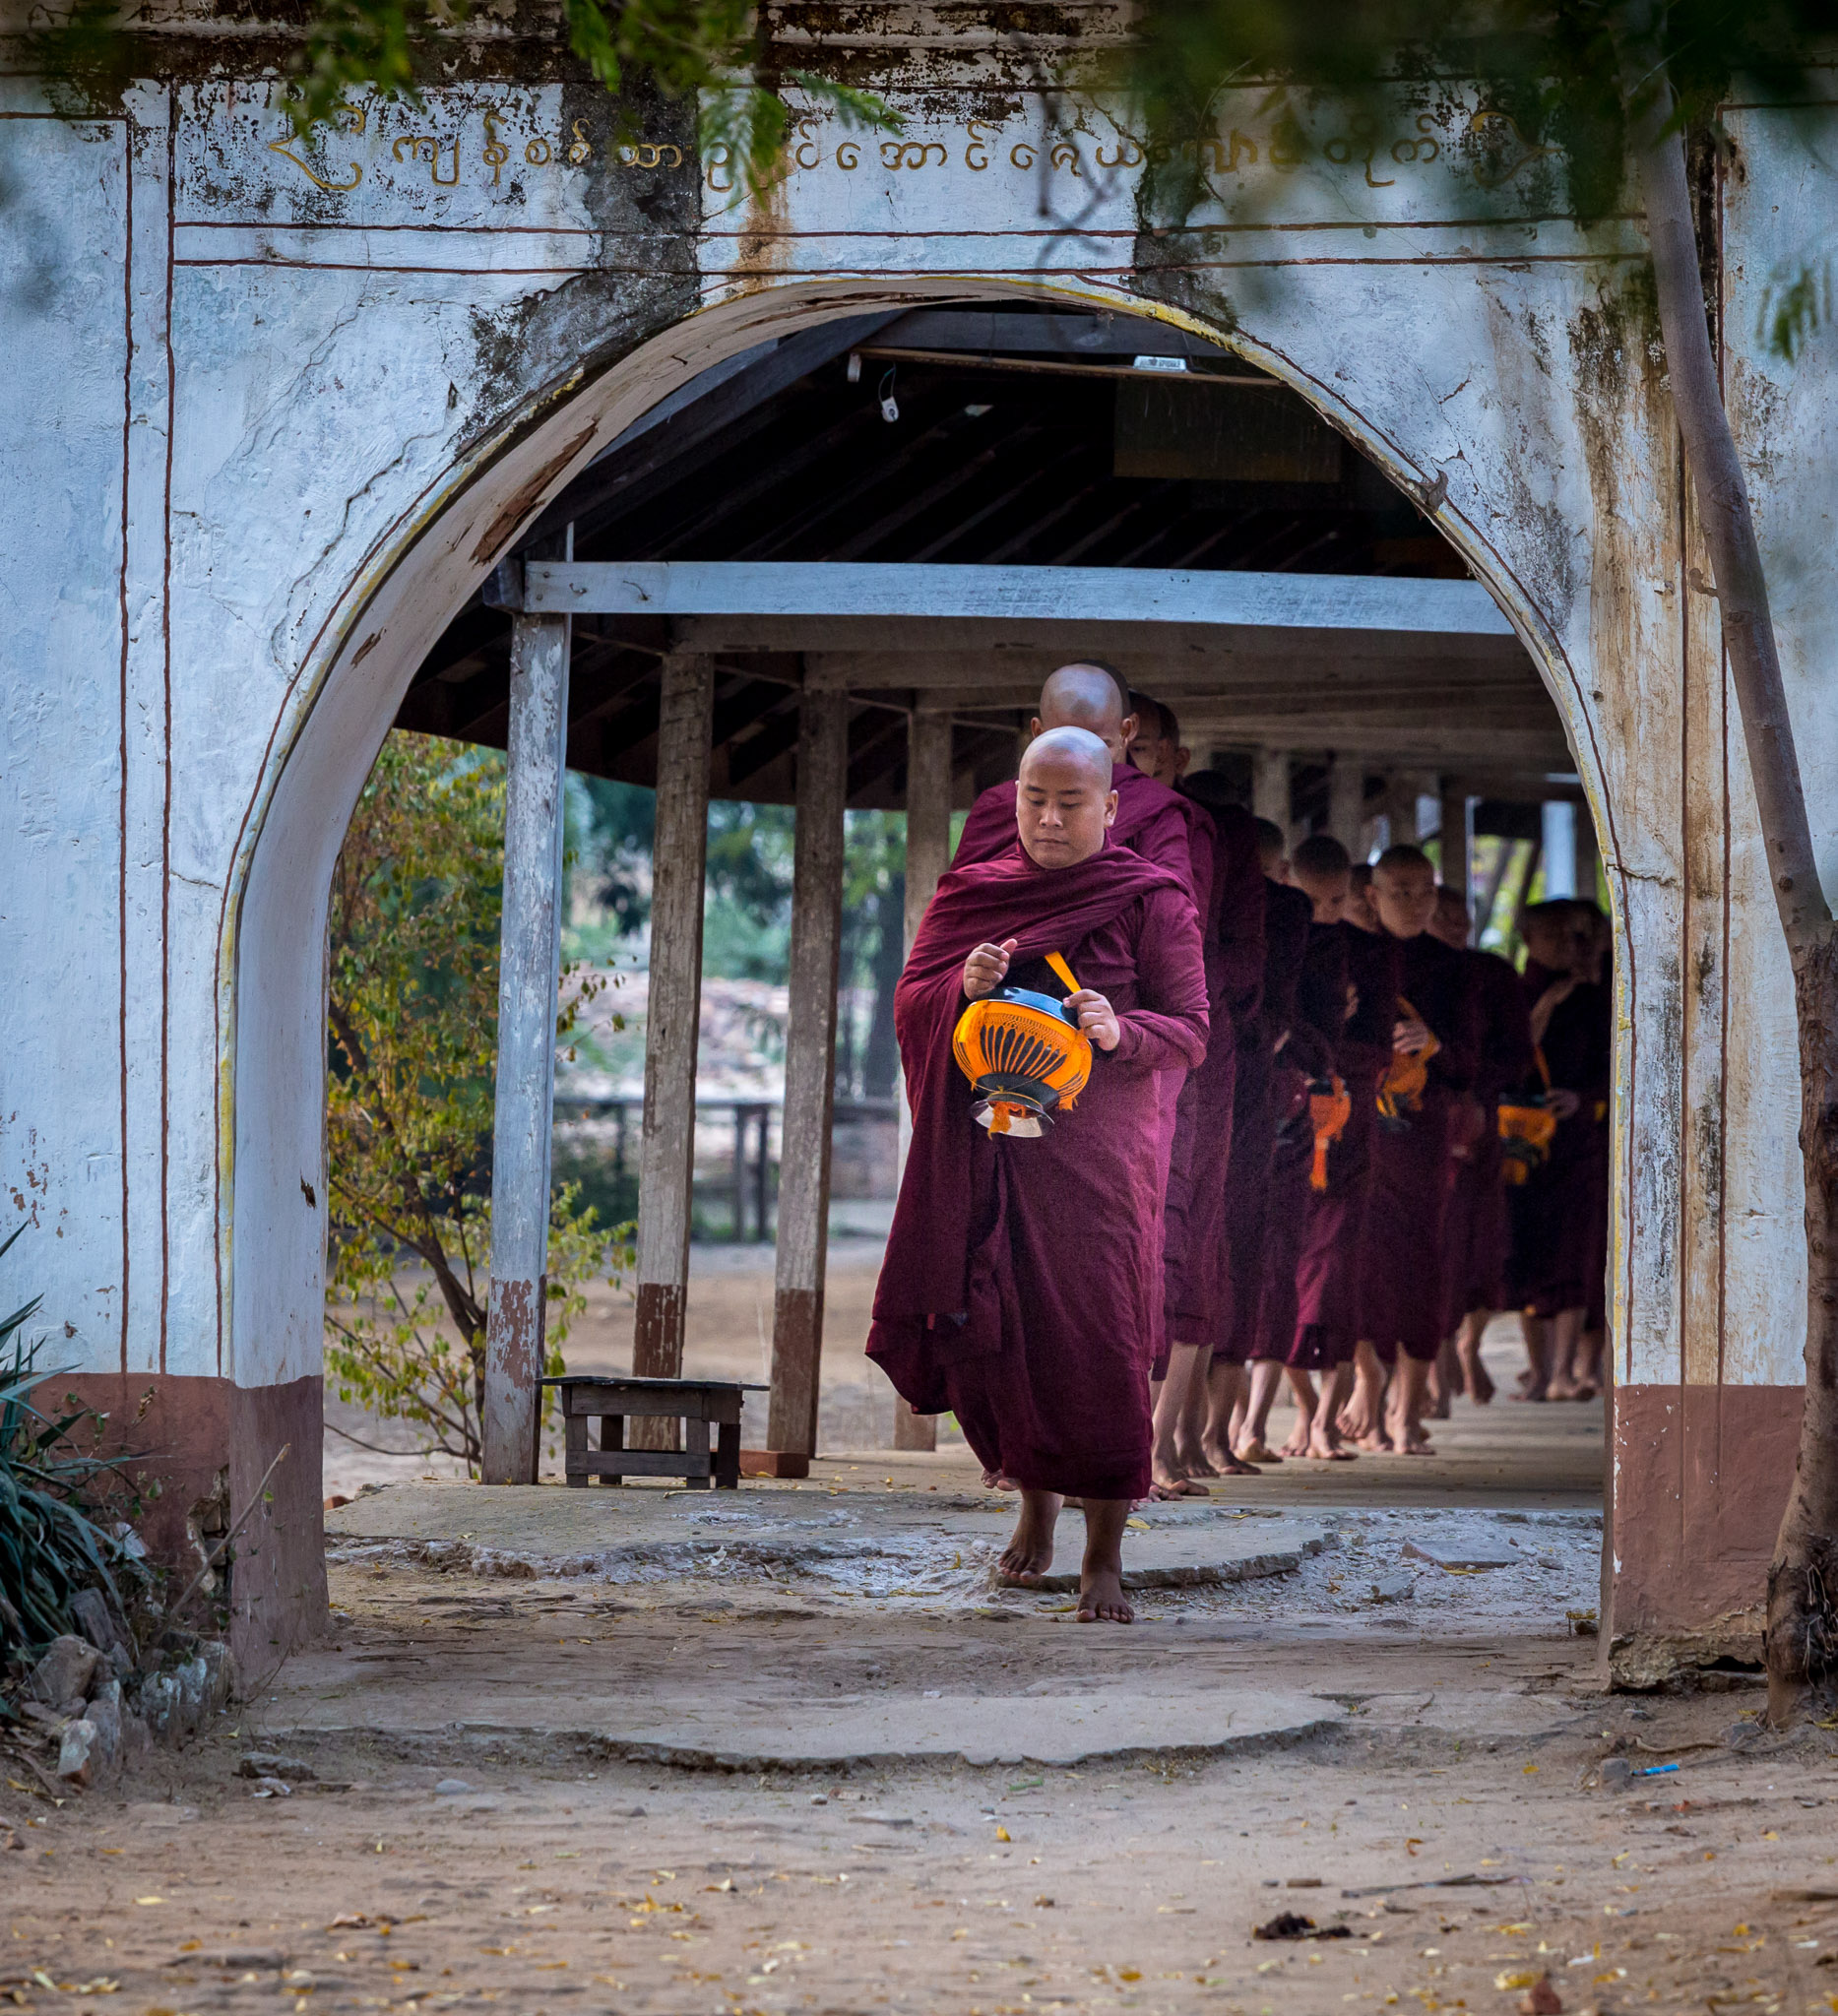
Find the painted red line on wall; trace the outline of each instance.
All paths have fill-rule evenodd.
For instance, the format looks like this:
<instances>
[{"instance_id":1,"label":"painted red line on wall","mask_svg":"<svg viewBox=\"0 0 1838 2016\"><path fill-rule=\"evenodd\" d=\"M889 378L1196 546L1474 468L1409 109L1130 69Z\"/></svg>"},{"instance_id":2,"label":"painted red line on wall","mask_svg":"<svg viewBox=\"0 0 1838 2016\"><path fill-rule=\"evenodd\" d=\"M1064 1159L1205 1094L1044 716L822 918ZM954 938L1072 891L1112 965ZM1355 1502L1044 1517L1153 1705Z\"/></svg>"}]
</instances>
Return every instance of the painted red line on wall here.
<instances>
[{"instance_id":1,"label":"painted red line on wall","mask_svg":"<svg viewBox=\"0 0 1838 2016\"><path fill-rule=\"evenodd\" d=\"M132 423L134 360L133 276L133 134L126 121L122 123L125 216L123 278L124 345L124 394L121 452L121 553L118 617L120 628L118 782L118 952L119 956L118 1061L120 1080L121 1223L121 1275L118 1313L120 1372L127 1374L130 1281L128 1013L128 799L129 648L128 582L129 552L129 466Z\"/></svg>"},{"instance_id":2,"label":"painted red line on wall","mask_svg":"<svg viewBox=\"0 0 1838 2016\"><path fill-rule=\"evenodd\" d=\"M173 346L173 237L169 196L175 180L175 108L173 88L168 86L166 145L167 190L164 346L167 395L162 520L162 586L161 598L162 693L164 720L163 789L160 872L160 1191L159 1204L161 1264L158 1369L166 1373L170 1289L169 1223L170 1099L170 863L172 774L171 638L170 631L171 517L176 380Z\"/></svg>"}]
</instances>

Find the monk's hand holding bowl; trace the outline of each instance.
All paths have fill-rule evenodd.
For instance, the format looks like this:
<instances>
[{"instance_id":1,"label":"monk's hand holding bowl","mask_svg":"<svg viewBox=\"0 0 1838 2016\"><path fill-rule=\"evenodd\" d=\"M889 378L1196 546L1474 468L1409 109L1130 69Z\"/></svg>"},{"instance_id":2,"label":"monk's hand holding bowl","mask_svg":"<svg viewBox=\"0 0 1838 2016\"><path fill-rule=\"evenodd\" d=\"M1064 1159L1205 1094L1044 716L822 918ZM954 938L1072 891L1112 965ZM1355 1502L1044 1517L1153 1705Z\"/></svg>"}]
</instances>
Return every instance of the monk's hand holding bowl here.
<instances>
[{"instance_id":1,"label":"monk's hand holding bowl","mask_svg":"<svg viewBox=\"0 0 1838 2016\"><path fill-rule=\"evenodd\" d=\"M1107 997L1093 989L1084 988L1068 996L1064 1006L1073 1013L1080 1030L1094 1045L1107 1052L1114 1050L1120 1040L1120 1026L1115 1012Z\"/></svg>"},{"instance_id":2,"label":"monk's hand holding bowl","mask_svg":"<svg viewBox=\"0 0 1838 2016\"><path fill-rule=\"evenodd\" d=\"M1000 944L985 943L978 946L966 960L963 977L963 993L971 1000L983 999L999 986L1006 976L1018 939L1009 939Z\"/></svg>"},{"instance_id":3,"label":"monk's hand holding bowl","mask_svg":"<svg viewBox=\"0 0 1838 2016\"><path fill-rule=\"evenodd\" d=\"M1406 1018L1398 1020L1394 1025L1393 1041L1394 1052L1411 1056L1419 1055L1428 1044L1430 1034L1426 1026L1420 1020Z\"/></svg>"}]
</instances>

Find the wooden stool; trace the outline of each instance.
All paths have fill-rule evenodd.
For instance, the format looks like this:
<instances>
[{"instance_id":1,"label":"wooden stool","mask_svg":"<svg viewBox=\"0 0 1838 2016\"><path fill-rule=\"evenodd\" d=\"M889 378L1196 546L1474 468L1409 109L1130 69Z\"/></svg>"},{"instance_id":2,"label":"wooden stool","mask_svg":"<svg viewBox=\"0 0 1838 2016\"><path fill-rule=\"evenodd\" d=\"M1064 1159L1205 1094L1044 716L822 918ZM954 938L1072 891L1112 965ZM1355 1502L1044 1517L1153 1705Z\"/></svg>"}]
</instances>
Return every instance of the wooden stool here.
<instances>
[{"instance_id":1,"label":"wooden stool","mask_svg":"<svg viewBox=\"0 0 1838 2016\"><path fill-rule=\"evenodd\" d=\"M618 1484L626 1475L682 1478L690 1487L735 1489L738 1485L742 1398L745 1392L769 1390L757 1384L712 1380L598 1376L584 1374L545 1378L539 1383L559 1389L564 1422L565 1483L585 1487L592 1478ZM625 1445L625 1420L636 1416L682 1420L685 1446L681 1451L628 1449ZM600 1422L599 1450L589 1449L589 1420L598 1416ZM710 1454L710 1423L718 1427L717 1452Z\"/></svg>"}]
</instances>

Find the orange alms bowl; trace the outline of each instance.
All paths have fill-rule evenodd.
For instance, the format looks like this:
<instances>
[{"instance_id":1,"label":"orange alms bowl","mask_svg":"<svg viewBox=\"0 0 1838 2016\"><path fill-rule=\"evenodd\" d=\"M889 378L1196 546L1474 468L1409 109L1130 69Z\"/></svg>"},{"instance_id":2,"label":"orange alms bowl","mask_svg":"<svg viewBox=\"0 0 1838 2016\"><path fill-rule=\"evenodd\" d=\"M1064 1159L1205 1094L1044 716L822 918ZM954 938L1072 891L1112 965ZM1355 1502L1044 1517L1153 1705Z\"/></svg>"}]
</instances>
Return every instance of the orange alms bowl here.
<instances>
[{"instance_id":1,"label":"orange alms bowl","mask_svg":"<svg viewBox=\"0 0 1838 2016\"><path fill-rule=\"evenodd\" d=\"M1036 1139L1052 1124L1051 1113L1069 1109L1090 1079L1092 1044L1052 997L1021 988L999 988L986 997L970 1003L957 1025L953 1040L954 1057L979 1096L973 1116L993 1134Z\"/></svg>"}]
</instances>

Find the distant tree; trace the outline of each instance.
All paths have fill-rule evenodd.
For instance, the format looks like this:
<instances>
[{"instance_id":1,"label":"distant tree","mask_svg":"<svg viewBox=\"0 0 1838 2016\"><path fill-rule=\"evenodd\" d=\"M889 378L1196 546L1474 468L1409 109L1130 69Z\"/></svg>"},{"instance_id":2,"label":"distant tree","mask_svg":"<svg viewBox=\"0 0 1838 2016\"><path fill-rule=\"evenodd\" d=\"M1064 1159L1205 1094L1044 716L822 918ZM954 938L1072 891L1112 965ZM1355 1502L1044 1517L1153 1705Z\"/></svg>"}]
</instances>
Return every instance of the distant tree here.
<instances>
[{"instance_id":1,"label":"distant tree","mask_svg":"<svg viewBox=\"0 0 1838 2016\"><path fill-rule=\"evenodd\" d=\"M1645 208L1653 289L1676 413L1707 545L1783 934L1794 971L1800 1040L1808 1287L1806 1406L1797 1470L1770 1572L1766 1637L1771 1718L1780 1725L1838 1703L1838 930L1821 890L1755 528L1710 339L1715 306L1704 285L1717 249L1698 242L1686 135L1729 149L1716 113L1739 76L1792 96L1818 40L1834 27L1829 0L1143 0L1124 81L1157 138L1175 143L1203 138L1214 94L1229 83L1267 82L1278 113L1325 99L1366 116L1412 89L1433 98L1464 79L1531 144L1555 149L1578 221L1604 217L1633 176ZM1773 346L1790 357L1817 321L1823 293L1808 272L1775 289ZM1177 227L1197 199L1197 170L1174 167L1150 192ZM1308 148L1304 121L1290 116L1291 147ZM1157 152L1175 165L1198 155L1176 145Z\"/></svg>"},{"instance_id":2,"label":"distant tree","mask_svg":"<svg viewBox=\"0 0 1838 2016\"><path fill-rule=\"evenodd\" d=\"M489 1286L491 1131L494 1093L504 787L502 757L397 731L388 737L352 819L334 874L330 919L328 1131L330 1243L327 1292L328 1368L342 1398L421 1427L430 1446L477 1468ZM567 1185L551 1198L547 1335L550 1372L563 1370L561 1345L585 1305L579 1283L603 1269L629 1263L622 1232L603 1229ZM565 976L558 1038L565 1038L592 983Z\"/></svg>"}]
</instances>

